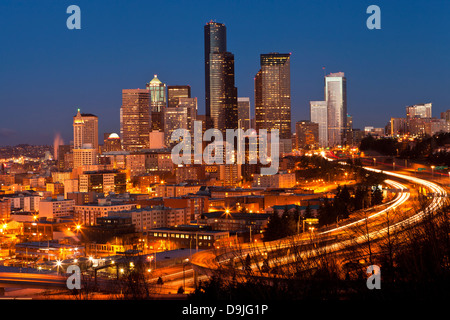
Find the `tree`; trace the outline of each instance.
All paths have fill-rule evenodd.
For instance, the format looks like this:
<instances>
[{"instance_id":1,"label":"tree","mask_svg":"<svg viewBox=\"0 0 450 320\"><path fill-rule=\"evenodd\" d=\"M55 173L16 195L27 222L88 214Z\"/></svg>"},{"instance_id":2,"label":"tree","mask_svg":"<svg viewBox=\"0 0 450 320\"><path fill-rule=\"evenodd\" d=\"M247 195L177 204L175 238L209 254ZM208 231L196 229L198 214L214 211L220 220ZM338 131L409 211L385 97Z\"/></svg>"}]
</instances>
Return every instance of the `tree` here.
<instances>
[{"instance_id":1,"label":"tree","mask_svg":"<svg viewBox=\"0 0 450 320\"><path fill-rule=\"evenodd\" d=\"M382 192L379 188L378 185L375 190L373 192L371 200L372 201L371 205L373 206L381 204L383 200L383 196Z\"/></svg>"},{"instance_id":2,"label":"tree","mask_svg":"<svg viewBox=\"0 0 450 320\"><path fill-rule=\"evenodd\" d=\"M296 230L296 226L297 222L294 218L289 212L287 206L286 206L284 210L283 214L281 218L281 229L280 231L281 237L286 237L295 234Z\"/></svg>"},{"instance_id":3,"label":"tree","mask_svg":"<svg viewBox=\"0 0 450 320\"><path fill-rule=\"evenodd\" d=\"M281 224L281 220L276 210L274 210L274 211L270 217L266 228L264 232L264 241L270 241L275 240L281 238L280 232Z\"/></svg>"}]
</instances>

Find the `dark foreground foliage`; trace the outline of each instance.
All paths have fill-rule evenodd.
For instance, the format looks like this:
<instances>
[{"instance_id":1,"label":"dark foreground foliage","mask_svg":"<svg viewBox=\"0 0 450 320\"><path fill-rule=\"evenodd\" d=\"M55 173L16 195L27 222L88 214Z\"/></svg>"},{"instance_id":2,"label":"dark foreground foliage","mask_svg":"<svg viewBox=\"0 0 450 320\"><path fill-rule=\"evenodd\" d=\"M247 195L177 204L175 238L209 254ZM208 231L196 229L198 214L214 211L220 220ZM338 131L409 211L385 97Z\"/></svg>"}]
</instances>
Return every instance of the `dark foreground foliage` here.
<instances>
[{"instance_id":1,"label":"dark foreground foliage","mask_svg":"<svg viewBox=\"0 0 450 320\"><path fill-rule=\"evenodd\" d=\"M273 277L268 279L257 272L246 272L245 276L238 273L232 276L224 270L209 281L200 284L195 292L190 295L190 299L207 301L248 299L261 300L374 300L441 300L450 298L450 209L448 207L427 217L418 225L390 234L371 244L370 257L366 250L364 262L359 261L362 251L358 246L348 248L346 256L324 252L316 257L301 261L302 268L309 264L312 268L305 272L296 272L287 275L283 270L284 277ZM369 276L366 271L369 264L375 264L381 267L381 289L368 290L366 283ZM355 261L352 257L358 257Z\"/></svg>"}]
</instances>

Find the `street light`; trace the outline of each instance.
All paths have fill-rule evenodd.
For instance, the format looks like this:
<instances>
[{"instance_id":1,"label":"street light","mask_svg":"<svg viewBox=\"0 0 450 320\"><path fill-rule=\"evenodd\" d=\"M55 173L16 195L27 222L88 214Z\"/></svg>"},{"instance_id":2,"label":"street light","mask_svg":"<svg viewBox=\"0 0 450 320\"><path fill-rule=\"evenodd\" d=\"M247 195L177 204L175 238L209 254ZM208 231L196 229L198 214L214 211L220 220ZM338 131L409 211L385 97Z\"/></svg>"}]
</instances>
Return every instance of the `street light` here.
<instances>
[{"instance_id":1,"label":"street light","mask_svg":"<svg viewBox=\"0 0 450 320\"><path fill-rule=\"evenodd\" d=\"M189 259L187 258L183 261L186 263L183 263L183 287L184 291L186 291L185 276L185 267L189 261Z\"/></svg>"},{"instance_id":2,"label":"street light","mask_svg":"<svg viewBox=\"0 0 450 320\"><path fill-rule=\"evenodd\" d=\"M432 177L434 177L434 170L435 166L433 165L431 166L432 172Z\"/></svg>"}]
</instances>

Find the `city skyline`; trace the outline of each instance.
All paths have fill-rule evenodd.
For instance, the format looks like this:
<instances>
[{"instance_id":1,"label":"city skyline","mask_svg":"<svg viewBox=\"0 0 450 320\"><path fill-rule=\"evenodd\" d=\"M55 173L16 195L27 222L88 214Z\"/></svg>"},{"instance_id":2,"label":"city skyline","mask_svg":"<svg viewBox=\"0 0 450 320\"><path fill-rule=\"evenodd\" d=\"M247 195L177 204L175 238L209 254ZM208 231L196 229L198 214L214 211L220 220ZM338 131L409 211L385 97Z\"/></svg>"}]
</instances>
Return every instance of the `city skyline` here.
<instances>
[{"instance_id":1,"label":"city skyline","mask_svg":"<svg viewBox=\"0 0 450 320\"><path fill-rule=\"evenodd\" d=\"M446 42L430 31L445 26L444 20L436 19L426 26L416 19L423 12L431 12L439 18L446 4L440 7L408 2L408 9L398 3L379 2L383 15L383 26L381 30L370 30L365 27L367 4L355 5L348 3L319 5L289 2L282 8L269 1L265 2L258 14L252 13L250 4L231 3L223 10L213 6L207 10L200 10L184 23L183 31L176 30L162 17L153 17L151 22L166 30L161 34L165 46L155 47L145 44L115 53L115 40L127 40L126 44L131 44L143 31L130 32L144 18L140 13L135 21L122 20L120 25L104 25L105 18L100 16L102 10L114 17L119 16L124 4L109 5L91 4L80 0L79 5L83 13L83 28L72 32L63 25L67 16L64 5L43 7L36 4L21 8L7 2L3 5L8 15L3 21L12 24L10 32L2 34L3 42L17 36L24 41L15 43L4 52L7 61L0 93L0 104L3 114L0 124L0 145L13 145L21 143L40 144L51 144L56 134L60 133L65 143L71 141L70 118L76 109L95 114L99 117L99 132L118 132L122 88L143 88L155 73L168 85L191 85L193 97L198 97L199 114L205 114L203 62L203 43L202 28L210 19L227 25L228 46L235 56L236 85L239 96L249 96L253 108L253 78L258 70L259 54L266 52L291 52L292 130L296 121L309 118L309 101L322 100L323 66L327 73L344 71L349 80L348 111L353 117L356 129L366 126L382 127L393 117L403 116L406 105L434 102L435 115L445 111L450 103L442 88L446 85L445 71L448 64L437 52L445 52ZM52 130L35 120L41 112L52 115L49 120L56 123ZM17 95L23 87L20 79L34 79L33 85L28 87L30 95ZM61 48L55 48L53 53L47 50L51 45L45 33L61 42ZM60 18L43 24L37 16L56 15L60 11ZM334 31L330 19L333 15L346 17ZM41 49L17 55L28 41L28 45ZM305 20L291 24L289 18L300 13ZM181 15L185 5L178 8L168 7L173 15ZM264 22L271 13L279 26ZM420 54L406 49L418 45ZM309 15L316 17L319 11L322 18L312 21ZM103 33L107 36L97 44L98 36ZM379 109L392 112L387 118ZM31 23L38 26L35 31L28 28ZM37 17L26 21L34 12ZM401 36L404 42L400 45L397 40ZM404 23L410 20L418 21L414 24ZM138 3L130 2L129 9ZM249 19L240 19L244 14ZM408 13L412 19L404 18ZM181 46L187 50L176 50ZM335 46L341 40L343 45ZM202 6L197 3L194 9Z\"/></svg>"},{"instance_id":2,"label":"city skyline","mask_svg":"<svg viewBox=\"0 0 450 320\"><path fill-rule=\"evenodd\" d=\"M448 296L450 248L450 96L446 95L449 42L440 31L447 30L446 3L409 1L305 1L151 2L139 0L116 1L0 1L1 71L0 82L0 298L19 300L155 300L160 311L185 316L246 315L280 317L280 310L298 309L297 301L341 301L437 300Z\"/></svg>"}]
</instances>

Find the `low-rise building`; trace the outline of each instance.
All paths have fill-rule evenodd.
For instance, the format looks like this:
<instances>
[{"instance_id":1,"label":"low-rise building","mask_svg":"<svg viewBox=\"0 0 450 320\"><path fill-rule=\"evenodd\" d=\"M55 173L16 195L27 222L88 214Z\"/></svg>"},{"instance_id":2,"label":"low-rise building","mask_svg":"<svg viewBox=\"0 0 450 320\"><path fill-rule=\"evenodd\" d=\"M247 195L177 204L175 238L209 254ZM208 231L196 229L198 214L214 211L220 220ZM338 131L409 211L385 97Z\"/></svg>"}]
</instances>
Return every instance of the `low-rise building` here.
<instances>
[{"instance_id":1,"label":"low-rise building","mask_svg":"<svg viewBox=\"0 0 450 320\"><path fill-rule=\"evenodd\" d=\"M218 211L214 212L204 213L204 217L207 226L209 226L214 230L223 230L233 232L238 231L251 232L254 234L258 234L262 233L266 226L268 222L270 215L268 214L259 214L239 213L223 211Z\"/></svg>"},{"instance_id":2,"label":"low-rise building","mask_svg":"<svg viewBox=\"0 0 450 320\"><path fill-rule=\"evenodd\" d=\"M226 242L230 237L229 231L224 231L212 230L209 228L187 225L182 225L177 227L167 228L155 228L148 231L147 235L149 243L158 243L159 249L163 249L170 250L182 248L192 250L192 252L197 249L209 249L217 247Z\"/></svg>"},{"instance_id":3,"label":"low-rise building","mask_svg":"<svg viewBox=\"0 0 450 320\"><path fill-rule=\"evenodd\" d=\"M272 175L267 175L255 174L253 180L252 185L253 187L272 188L291 188L296 186L296 180L295 173L279 173Z\"/></svg>"},{"instance_id":4,"label":"low-rise building","mask_svg":"<svg viewBox=\"0 0 450 320\"><path fill-rule=\"evenodd\" d=\"M107 217L109 213L130 210L136 206L135 204L128 203L112 204L107 202L100 204L96 204L74 205L74 218L79 224L87 226L92 226L97 224L97 218Z\"/></svg>"},{"instance_id":5,"label":"low-rise building","mask_svg":"<svg viewBox=\"0 0 450 320\"><path fill-rule=\"evenodd\" d=\"M111 213L110 216L127 217L131 218L132 223L135 227L135 232L145 232L153 228L170 227L182 224L186 224L188 219L188 212L190 212L188 208L172 208L161 205L150 207L146 207L138 209L127 210L120 212Z\"/></svg>"},{"instance_id":6,"label":"low-rise building","mask_svg":"<svg viewBox=\"0 0 450 320\"><path fill-rule=\"evenodd\" d=\"M60 196L56 199L47 198L46 200L41 200L39 204L39 218L46 218L52 220L59 218L65 217L69 217L73 216L75 202L73 201L75 200L63 199Z\"/></svg>"}]
</instances>

